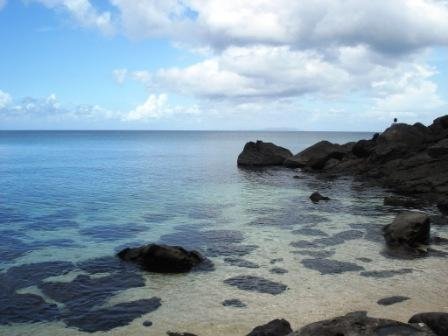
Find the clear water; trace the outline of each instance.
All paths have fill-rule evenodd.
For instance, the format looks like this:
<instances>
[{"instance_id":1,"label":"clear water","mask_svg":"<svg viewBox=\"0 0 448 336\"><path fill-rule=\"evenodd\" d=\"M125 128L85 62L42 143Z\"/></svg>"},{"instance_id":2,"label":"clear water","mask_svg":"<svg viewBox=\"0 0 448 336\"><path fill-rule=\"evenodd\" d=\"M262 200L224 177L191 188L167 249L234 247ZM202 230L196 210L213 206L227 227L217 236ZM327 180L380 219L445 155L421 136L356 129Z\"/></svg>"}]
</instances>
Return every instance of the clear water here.
<instances>
[{"instance_id":1,"label":"clear water","mask_svg":"<svg viewBox=\"0 0 448 336\"><path fill-rule=\"evenodd\" d=\"M120 247L160 241L199 249L215 263L215 271L177 275L160 275L133 270L144 282L144 286L131 286L108 292L107 298L101 302L95 297L88 298L91 311L141 299L161 297L161 307L107 331L97 331L97 335L163 335L168 331L191 332L200 335L244 335L256 325L280 317L287 318L295 329L310 322L356 310L367 310L371 315L406 320L416 312L447 310L448 294L446 245L435 246L441 252L431 257L414 260L398 260L384 257L380 229L401 209L382 206L382 199L389 191L366 186L348 178L324 179L294 170L280 168L251 171L236 168L236 158L247 141L260 139L282 145L296 152L322 139L342 143L372 136L365 133L257 132L0 132L0 244L0 289L17 294L34 293L67 315L49 318L45 309L42 317L31 321L32 312L19 323L0 317L0 335L81 335L84 324L68 325L66 319L75 309L66 311L68 305L76 306L76 302L63 302L42 289L45 283L71 282L79 275L87 275L93 279L110 276L107 271L93 275L79 268L79 263L106 256L113 256ZM52 277L39 278L38 272L15 272L8 284L28 280L27 285L7 287L6 276L13 268L48 261L72 262L75 266ZM285 285L288 289L276 295L233 287L224 280L246 275L259 277ZM409 296L409 300L390 306L380 306L375 301L391 295ZM316 190L330 197L332 201L315 205L307 197ZM225 258L244 259L260 267L256 268L238 267ZM20 309L17 297L4 294L0 301ZM247 306L243 308L221 305L226 299L239 299ZM447 228L433 227L433 235L448 238ZM271 272L274 266L289 271L282 274ZM141 323L152 320L153 326L146 327ZM396 271L387 273L368 273L373 271ZM348 263L335 265L332 261Z\"/></svg>"}]
</instances>

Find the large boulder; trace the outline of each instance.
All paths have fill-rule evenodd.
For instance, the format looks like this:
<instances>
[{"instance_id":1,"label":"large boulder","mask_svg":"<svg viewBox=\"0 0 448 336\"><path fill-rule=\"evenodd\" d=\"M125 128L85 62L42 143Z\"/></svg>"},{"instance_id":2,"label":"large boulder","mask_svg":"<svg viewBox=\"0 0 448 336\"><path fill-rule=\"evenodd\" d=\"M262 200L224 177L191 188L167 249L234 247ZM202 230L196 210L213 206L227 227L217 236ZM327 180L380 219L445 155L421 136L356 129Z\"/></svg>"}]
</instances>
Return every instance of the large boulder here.
<instances>
[{"instance_id":1,"label":"large boulder","mask_svg":"<svg viewBox=\"0 0 448 336\"><path fill-rule=\"evenodd\" d=\"M149 244L144 246L135 248L125 248L116 255L124 261L130 261L136 263L146 270L161 273L181 273L188 272L207 260L196 251L188 251L181 247L177 246L173 246L153 244Z\"/></svg>"},{"instance_id":2,"label":"large boulder","mask_svg":"<svg viewBox=\"0 0 448 336\"><path fill-rule=\"evenodd\" d=\"M410 125L401 123L399 124L395 124L390 127L380 134L376 141L376 145L374 149L375 159L388 160L399 158L408 155L409 153L418 151L428 138L428 129L423 125L418 123L413 125Z\"/></svg>"},{"instance_id":3,"label":"large boulder","mask_svg":"<svg viewBox=\"0 0 448 336\"><path fill-rule=\"evenodd\" d=\"M285 160L284 165L287 167L296 168L300 168L307 167L318 170L323 168L328 160L332 159L332 158L340 160L350 151L352 150L352 146L343 146L336 144L331 143L327 141L320 141L314 145L295 155Z\"/></svg>"},{"instance_id":4,"label":"large boulder","mask_svg":"<svg viewBox=\"0 0 448 336\"><path fill-rule=\"evenodd\" d=\"M423 323L427 325L433 332L439 336L448 336L448 313L438 312L429 312L427 313L423 313L417 314L411 317L408 323Z\"/></svg>"},{"instance_id":5,"label":"large boulder","mask_svg":"<svg viewBox=\"0 0 448 336\"><path fill-rule=\"evenodd\" d=\"M262 141L255 142L249 142L245 144L243 151L239 155L236 163L240 166L250 166L254 167L271 166L282 165L286 159L292 156L292 153L287 149L276 145L272 143L266 143Z\"/></svg>"},{"instance_id":6,"label":"large boulder","mask_svg":"<svg viewBox=\"0 0 448 336\"><path fill-rule=\"evenodd\" d=\"M407 324L393 320L373 318L368 317L365 312L355 312L336 318L313 323L306 326L295 332L290 334L290 336L340 336L344 335L351 336L383 336L387 335L394 336L435 336L429 329L415 325Z\"/></svg>"},{"instance_id":7,"label":"large boulder","mask_svg":"<svg viewBox=\"0 0 448 336\"><path fill-rule=\"evenodd\" d=\"M383 234L388 246L392 248L417 249L422 245L429 244L430 238L430 217L424 213L415 211L407 211L399 214L391 224L386 225L383 229Z\"/></svg>"},{"instance_id":8,"label":"large boulder","mask_svg":"<svg viewBox=\"0 0 448 336\"><path fill-rule=\"evenodd\" d=\"M283 319L275 319L267 324L255 327L247 336L284 336L289 335L292 331L291 327L288 321L287 321Z\"/></svg>"}]
</instances>

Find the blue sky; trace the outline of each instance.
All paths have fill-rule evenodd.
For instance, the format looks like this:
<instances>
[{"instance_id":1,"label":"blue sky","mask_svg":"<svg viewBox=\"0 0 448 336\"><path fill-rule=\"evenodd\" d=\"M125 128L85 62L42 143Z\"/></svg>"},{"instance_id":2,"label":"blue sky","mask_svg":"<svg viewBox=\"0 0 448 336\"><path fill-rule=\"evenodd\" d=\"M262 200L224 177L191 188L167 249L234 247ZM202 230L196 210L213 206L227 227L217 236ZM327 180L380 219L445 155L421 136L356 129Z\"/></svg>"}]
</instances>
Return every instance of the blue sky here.
<instances>
[{"instance_id":1,"label":"blue sky","mask_svg":"<svg viewBox=\"0 0 448 336\"><path fill-rule=\"evenodd\" d=\"M422 121L426 123L448 111L448 3L440 0L399 0L395 1L331 0L306 1L274 0L231 1L207 0L142 0L136 1L114 0L0 0L0 129L248 129L287 128L303 130L382 130L395 116L405 122Z\"/></svg>"}]
</instances>

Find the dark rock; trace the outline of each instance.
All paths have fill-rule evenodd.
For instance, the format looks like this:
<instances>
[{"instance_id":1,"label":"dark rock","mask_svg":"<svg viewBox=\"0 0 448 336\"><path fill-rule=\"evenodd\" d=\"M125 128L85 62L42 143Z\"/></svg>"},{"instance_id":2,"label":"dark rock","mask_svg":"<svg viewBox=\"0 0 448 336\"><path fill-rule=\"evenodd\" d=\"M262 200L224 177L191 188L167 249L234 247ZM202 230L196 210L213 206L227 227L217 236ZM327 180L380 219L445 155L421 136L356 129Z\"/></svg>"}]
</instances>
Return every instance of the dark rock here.
<instances>
[{"instance_id":1,"label":"dark rock","mask_svg":"<svg viewBox=\"0 0 448 336\"><path fill-rule=\"evenodd\" d=\"M372 259L364 257L360 257L355 259L358 260L362 262L369 263L373 261Z\"/></svg>"},{"instance_id":2,"label":"dark rock","mask_svg":"<svg viewBox=\"0 0 448 336\"><path fill-rule=\"evenodd\" d=\"M356 156L362 158L368 157L373 151L375 145L375 141L371 140L359 140L354 146L352 150L352 153Z\"/></svg>"},{"instance_id":3,"label":"dark rock","mask_svg":"<svg viewBox=\"0 0 448 336\"><path fill-rule=\"evenodd\" d=\"M319 271L322 275L331 274L338 274L348 272L361 271L365 268L354 263L339 261L328 259L323 259L317 258L315 259L303 259L302 264L307 268Z\"/></svg>"},{"instance_id":4,"label":"dark rock","mask_svg":"<svg viewBox=\"0 0 448 336\"><path fill-rule=\"evenodd\" d=\"M380 278L389 278L397 275L408 274L413 272L413 270L408 268L402 268L404 269L392 270L371 271L365 271L360 273L360 275L365 277Z\"/></svg>"},{"instance_id":5,"label":"dark rock","mask_svg":"<svg viewBox=\"0 0 448 336\"><path fill-rule=\"evenodd\" d=\"M384 237L388 246L392 248L398 248L408 250L416 249L421 245L428 244L430 239L430 219L425 213L408 211L399 214L391 224L386 225L383 229Z\"/></svg>"},{"instance_id":6,"label":"dark rock","mask_svg":"<svg viewBox=\"0 0 448 336\"><path fill-rule=\"evenodd\" d=\"M392 297L387 297L379 300L376 302L380 305L382 305L387 306L402 302L410 299L409 297L401 296L390 296Z\"/></svg>"},{"instance_id":7,"label":"dark rock","mask_svg":"<svg viewBox=\"0 0 448 336\"><path fill-rule=\"evenodd\" d=\"M8 325L14 323L27 323L48 322L57 320L61 316L57 305L48 303L40 296L33 294L19 294L12 292L6 292L2 291L0 294L0 325Z\"/></svg>"},{"instance_id":8,"label":"dark rock","mask_svg":"<svg viewBox=\"0 0 448 336\"><path fill-rule=\"evenodd\" d=\"M196 251L188 251L181 247L177 246L160 245L154 244L150 244L136 248L127 248L117 253L118 257L125 261L131 261L137 263L146 270L154 272L165 273L181 273L190 271L195 267L202 263L205 259Z\"/></svg>"},{"instance_id":9,"label":"dark rock","mask_svg":"<svg viewBox=\"0 0 448 336\"><path fill-rule=\"evenodd\" d=\"M80 314L73 314L65 318L64 321L66 325L75 327L82 331L87 332L108 331L118 327L129 325L133 320L158 309L161 304L159 298L154 297L150 299L143 299L135 301L116 304L110 307L87 311Z\"/></svg>"},{"instance_id":10,"label":"dark rock","mask_svg":"<svg viewBox=\"0 0 448 336\"><path fill-rule=\"evenodd\" d=\"M283 274L288 273L288 270L287 270L283 268L277 267L273 267L275 268L270 269L270 273L277 274Z\"/></svg>"},{"instance_id":11,"label":"dark rock","mask_svg":"<svg viewBox=\"0 0 448 336\"><path fill-rule=\"evenodd\" d=\"M295 168L299 168L308 167L314 169L322 169L326 163L329 159L334 158L339 160L343 158L348 152L349 148L345 148L337 144L333 144L327 141L321 141L292 157L286 159L284 163L285 167Z\"/></svg>"},{"instance_id":12,"label":"dark rock","mask_svg":"<svg viewBox=\"0 0 448 336\"><path fill-rule=\"evenodd\" d=\"M242 302L238 299L229 299L222 302L223 307L224 306L229 306L233 307L242 308L246 307L247 305Z\"/></svg>"},{"instance_id":13,"label":"dark rock","mask_svg":"<svg viewBox=\"0 0 448 336\"><path fill-rule=\"evenodd\" d=\"M318 203L320 201L326 201L330 200L330 198L325 196L322 196L319 192L315 192L311 194L309 198L314 203Z\"/></svg>"},{"instance_id":14,"label":"dark rock","mask_svg":"<svg viewBox=\"0 0 448 336\"><path fill-rule=\"evenodd\" d=\"M442 214L447 215L448 215L448 201L441 201L437 203L437 207Z\"/></svg>"},{"instance_id":15,"label":"dark rock","mask_svg":"<svg viewBox=\"0 0 448 336\"><path fill-rule=\"evenodd\" d=\"M242 259L238 258L229 257L224 259L224 261L228 264L234 266L248 268L260 268L258 267L260 266L255 263Z\"/></svg>"},{"instance_id":16,"label":"dark rock","mask_svg":"<svg viewBox=\"0 0 448 336\"><path fill-rule=\"evenodd\" d=\"M419 326L407 324L396 321L384 319L371 318L364 312L355 312L336 318L313 323L306 326L295 332L290 334L290 336L342 336L344 335L355 336L434 336L432 332Z\"/></svg>"},{"instance_id":17,"label":"dark rock","mask_svg":"<svg viewBox=\"0 0 448 336\"><path fill-rule=\"evenodd\" d=\"M388 196L384 198L384 205L395 206L401 206L411 208L419 208L422 206L421 201L407 197L397 196Z\"/></svg>"},{"instance_id":18,"label":"dark rock","mask_svg":"<svg viewBox=\"0 0 448 336\"><path fill-rule=\"evenodd\" d=\"M292 154L289 150L279 146L277 146L272 143L265 143L261 141L257 141L256 143L252 142L246 143L243 150L238 157L237 164L240 166L251 166L255 167L270 166L282 165L286 159L292 156Z\"/></svg>"},{"instance_id":19,"label":"dark rock","mask_svg":"<svg viewBox=\"0 0 448 336\"><path fill-rule=\"evenodd\" d=\"M448 336L448 313L442 312L428 312L424 313L417 314L411 317L408 323L423 323L429 327L433 332L439 336Z\"/></svg>"},{"instance_id":20,"label":"dark rock","mask_svg":"<svg viewBox=\"0 0 448 336\"><path fill-rule=\"evenodd\" d=\"M435 158L439 158L448 154L448 139L443 139L428 148L427 151L430 157Z\"/></svg>"},{"instance_id":21,"label":"dark rock","mask_svg":"<svg viewBox=\"0 0 448 336\"><path fill-rule=\"evenodd\" d=\"M224 280L226 284L237 287L239 289L249 291L253 291L261 293L266 293L274 295L278 295L287 289L286 285L256 276L238 276Z\"/></svg>"},{"instance_id":22,"label":"dark rock","mask_svg":"<svg viewBox=\"0 0 448 336\"><path fill-rule=\"evenodd\" d=\"M292 331L291 327L289 322L283 319L276 319L264 325L258 326L253 329L247 336L284 336L289 335Z\"/></svg>"},{"instance_id":23,"label":"dark rock","mask_svg":"<svg viewBox=\"0 0 448 336\"><path fill-rule=\"evenodd\" d=\"M169 336L198 336L198 335L186 332L183 333L175 332L168 331L167 334Z\"/></svg>"},{"instance_id":24,"label":"dark rock","mask_svg":"<svg viewBox=\"0 0 448 336\"><path fill-rule=\"evenodd\" d=\"M149 327L153 325L153 322L148 320L145 321L141 324L146 327Z\"/></svg>"}]
</instances>

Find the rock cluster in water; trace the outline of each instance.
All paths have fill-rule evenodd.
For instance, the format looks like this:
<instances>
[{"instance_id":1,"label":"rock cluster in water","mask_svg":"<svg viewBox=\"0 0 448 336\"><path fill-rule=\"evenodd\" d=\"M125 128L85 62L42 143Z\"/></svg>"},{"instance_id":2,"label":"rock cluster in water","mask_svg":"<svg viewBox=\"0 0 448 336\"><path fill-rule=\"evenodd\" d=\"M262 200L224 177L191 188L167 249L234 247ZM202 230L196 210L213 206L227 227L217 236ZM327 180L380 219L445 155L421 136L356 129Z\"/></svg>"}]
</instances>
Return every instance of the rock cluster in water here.
<instances>
[{"instance_id":1,"label":"rock cluster in water","mask_svg":"<svg viewBox=\"0 0 448 336\"><path fill-rule=\"evenodd\" d=\"M274 165L282 164L287 167L296 168L301 168L305 170L322 172L332 175L352 175L365 177L404 194L422 195L429 199L439 201L441 209L448 211L448 205L445 199L448 195L448 115L436 119L427 127L420 123L412 125L401 123L394 124L382 133L374 135L371 139L348 143L343 145L335 144L325 141L321 141L293 156L286 156L281 164L281 157L274 152L254 149L259 147L263 148L264 142L248 143L239 157L238 164L247 166ZM272 148L277 148L272 143ZM264 153L256 155L252 153Z\"/></svg>"}]
</instances>

